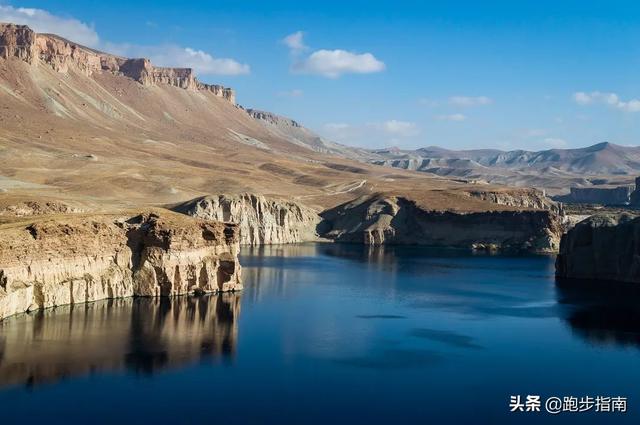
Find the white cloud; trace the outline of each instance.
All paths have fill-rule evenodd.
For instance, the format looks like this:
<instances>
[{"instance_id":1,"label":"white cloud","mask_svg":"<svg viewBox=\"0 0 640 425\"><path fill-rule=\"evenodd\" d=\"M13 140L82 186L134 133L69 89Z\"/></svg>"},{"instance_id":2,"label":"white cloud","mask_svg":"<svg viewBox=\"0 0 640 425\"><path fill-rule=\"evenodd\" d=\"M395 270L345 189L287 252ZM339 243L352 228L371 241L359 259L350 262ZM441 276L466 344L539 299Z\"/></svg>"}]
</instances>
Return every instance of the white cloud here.
<instances>
[{"instance_id":1,"label":"white cloud","mask_svg":"<svg viewBox=\"0 0 640 425\"><path fill-rule=\"evenodd\" d=\"M460 122L466 120L467 117L463 114L459 113L454 113L456 114L451 114L437 115L435 118L440 121L447 121Z\"/></svg>"},{"instance_id":2,"label":"white cloud","mask_svg":"<svg viewBox=\"0 0 640 425\"><path fill-rule=\"evenodd\" d=\"M58 35L77 43L127 57L145 57L150 59L155 66L184 67L193 68L196 73L202 75L235 75L248 74L250 70L249 66L228 58L215 58L210 54L201 50L171 44L146 46L131 44L116 44L102 41L93 27L74 18L57 16L41 9L21 8L0 5L0 21L27 25L35 31L41 33L50 33Z\"/></svg>"},{"instance_id":3,"label":"white cloud","mask_svg":"<svg viewBox=\"0 0 640 425\"><path fill-rule=\"evenodd\" d=\"M435 107L439 105L439 102L435 100L428 98L424 98L424 97L418 99L418 103L421 105L429 107Z\"/></svg>"},{"instance_id":4,"label":"white cloud","mask_svg":"<svg viewBox=\"0 0 640 425\"><path fill-rule=\"evenodd\" d=\"M284 44L288 46L292 53L298 53L307 49L308 48L304 43L304 32L300 31L291 34L285 37L282 41Z\"/></svg>"},{"instance_id":5,"label":"white cloud","mask_svg":"<svg viewBox=\"0 0 640 425\"><path fill-rule=\"evenodd\" d=\"M327 50L323 49L314 52L306 58L294 64L292 70L297 73L320 75L329 78L337 78L344 74L352 73L355 74L364 74L380 72L385 69L385 64L377 59L370 53L359 54L339 49L335 50Z\"/></svg>"},{"instance_id":6,"label":"white cloud","mask_svg":"<svg viewBox=\"0 0 640 425\"><path fill-rule=\"evenodd\" d=\"M548 138L543 139L543 141L542 141L544 144L553 148L564 148L568 145L567 141L561 138L548 137Z\"/></svg>"},{"instance_id":7,"label":"white cloud","mask_svg":"<svg viewBox=\"0 0 640 425\"><path fill-rule=\"evenodd\" d=\"M582 92L576 92L573 96L574 101L580 105L588 105L596 103L607 105L626 112L640 112L640 99L631 99L627 101L623 101L616 93L595 91L590 93Z\"/></svg>"},{"instance_id":8,"label":"white cloud","mask_svg":"<svg viewBox=\"0 0 640 425\"><path fill-rule=\"evenodd\" d=\"M57 16L41 9L27 8L18 8L7 5L0 5L0 22L28 25L33 30L40 33L53 33L83 45L91 47L97 47L100 41L98 35L93 27L73 18Z\"/></svg>"},{"instance_id":9,"label":"white cloud","mask_svg":"<svg viewBox=\"0 0 640 425\"><path fill-rule=\"evenodd\" d=\"M484 96L471 97L467 96L453 96L449 98L449 103L456 106L472 107L473 106L482 106L491 104L493 101L491 98Z\"/></svg>"},{"instance_id":10,"label":"white cloud","mask_svg":"<svg viewBox=\"0 0 640 425\"><path fill-rule=\"evenodd\" d=\"M361 124L350 124L338 122L325 124L321 129L321 133L329 139L348 144L367 148L388 146L400 144L404 144L408 141L416 140L416 136L420 135L420 129L416 123L392 119L386 121L372 122Z\"/></svg>"},{"instance_id":11,"label":"white cloud","mask_svg":"<svg viewBox=\"0 0 640 425\"><path fill-rule=\"evenodd\" d=\"M338 78L344 74L365 74L379 72L385 70L385 64L370 53L356 53L340 49L331 50L325 49L316 50L307 56L301 54L305 51L310 49L304 42L305 33L301 30L285 36L282 41L289 49L294 59L293 63L290 69L293 73L317 75L329 78Z\"/></svg>"}]
</instances>

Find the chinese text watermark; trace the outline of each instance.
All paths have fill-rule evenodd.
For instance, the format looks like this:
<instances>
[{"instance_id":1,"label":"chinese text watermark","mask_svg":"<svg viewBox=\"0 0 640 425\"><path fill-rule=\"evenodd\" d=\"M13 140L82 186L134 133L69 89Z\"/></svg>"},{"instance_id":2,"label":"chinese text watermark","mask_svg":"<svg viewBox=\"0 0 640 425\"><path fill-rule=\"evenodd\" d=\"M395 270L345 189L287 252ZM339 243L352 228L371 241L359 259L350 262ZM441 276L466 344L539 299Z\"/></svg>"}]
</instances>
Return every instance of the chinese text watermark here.
<instances>
[{"instance_id":1,"label":"chinese text watermark","mask_svg":"<svg viewBox=\"0 0 640 425\"><path fill-rule=\"evenodd\" d=\"M572 396L552 396L547 398L543 398L539 395L510 395L509 408L511 412L546 412L550 414L556 414L574 412L590 412L588 411L603 413L623 413L627 411L627 397L615 396L584 396L580 397Z\"/></svg>"}]
</instances>

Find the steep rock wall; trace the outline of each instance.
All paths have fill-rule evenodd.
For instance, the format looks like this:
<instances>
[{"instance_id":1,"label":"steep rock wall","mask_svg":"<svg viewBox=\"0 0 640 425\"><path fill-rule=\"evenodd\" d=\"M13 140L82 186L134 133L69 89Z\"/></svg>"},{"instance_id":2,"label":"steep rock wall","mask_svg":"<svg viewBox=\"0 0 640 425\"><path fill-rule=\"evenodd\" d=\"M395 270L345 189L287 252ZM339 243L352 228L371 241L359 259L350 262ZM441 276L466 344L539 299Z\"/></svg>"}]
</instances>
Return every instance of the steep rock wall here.
<instances>
[{"instance_id":1,"label":"steep rock wall","mask_svg":"<svg viewBox=\"0 0 640 425\"><path fill-rule=\"evenodd\" d=\"M479 249L522 250L536 252L555 252L562 230L561 220L554 212L547 210L525 211L496 211L465 213L445 211L428 211L418 207L413 201L400 197L375 195L361 198L321 213L323 220L321 231L322 236L342 242L364 243L370 245L393 244L418 244L422 245Z\"/></svg>"},{"instance_id":2,"label":"steep rock wall","mask_svg":"<svg viewBox=\"0 0 640 425\"><path fill-rule=\"evenodd\" d=\"M129 59L97 51L77 44L57 36L49 34L37 34L27 26L10 24L0 24L0 58L16 57L32 65L45 64L59 72L67 73L71 68L89 76L97 72L110 72L126 76L133 79L146 86L165 84L189 90L202 90L210 92L235 104L235 93L232 89L217 85L212 85L199 82L191 68L180 68L154 67L148 59L140 58Z\"/></svg>"},{"instance_id":3,"label":"steep rock wall","mask_svg":"<svg viewBox=\"0 0 640 425\"><path fill-rule=\"evenodd\" d=\"M562 206L545 196L545 192L535 189L515 189L511 190L472 190L467 192L469 196L502 205L526 209L537 209L550 210L558 213L562 213Z\"/></svg>"},{"instance_id":4,"label":"steep rock wall","mask_svg":"<svg viewBox=\"0 0 640 425\"><path fill-rule=\"evenodd\" d=\"M295 202L259 195L246 193L235 195L223 195L200 197L174 207L174 211L203 219L234 223L238 225L240 243L244 245L254 245L288 243L314 241L318 239L316 228L320 220L320 216L310 208Z\"/></svg>"},{"instance_id":5,"label":"steep rock wall","mask_svg":"<svg viewBox=\"0 0 640 425\"><path fill-rule=\"evenodd\" d=\"M624 213L622 214L612 214L594 215L576 225L563 236L560 245L560 251L556 260L556 275L561 278L605 280L640 283L640 217Z\"/></svg>"},{"instance_id":6,"label":"steep rock wall","mask_svg":"<svg viewBox=\"0 0 640 425\"><path fill-rule=\"evenodd\" d=\"M3 226L0 230L0 319L21 312L62 305L94 301L102 299L135 296L170 296L190 293L221 292L241 289L238 240L235 225L207 222L169 213L160 216L154 213L146 213L133 217L99 216L56 218Z\"/></svg>"},{"instance_id":7,"label":"steep rock wall","mask_svg":"<svg viewBox=\"0 0 640 425\"><path fill-rule=\"evenodd\" d=\"M556 199L562 202L571 203L606 204L604 205L625 205L630 202L633 189L629 186L618 186L620 187L606 188L580 188L572 187L569 194L556 197Z\"/></svg>"}]
</instances>

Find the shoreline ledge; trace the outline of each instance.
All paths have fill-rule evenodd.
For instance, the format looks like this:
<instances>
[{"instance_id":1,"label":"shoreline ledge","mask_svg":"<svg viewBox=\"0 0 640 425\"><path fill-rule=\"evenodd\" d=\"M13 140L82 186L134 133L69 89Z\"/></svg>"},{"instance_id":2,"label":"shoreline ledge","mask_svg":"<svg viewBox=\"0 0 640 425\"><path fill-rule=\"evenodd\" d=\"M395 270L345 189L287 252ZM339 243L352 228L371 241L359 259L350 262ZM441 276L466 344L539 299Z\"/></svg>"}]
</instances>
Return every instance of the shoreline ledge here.
<instances>
[{"instance_id":1,"label":"shoreline ledge","mask_svg":"<svg viewBox=\"0 0 640 425\"><path fill-rule=\"evenodd\" d=\"M105 299L138 296L152 297L225 292L242 290L241 267L238 260L239 242L237 227L233 224L202 220L166 211L149 210L141 213L97 214L76 214L26 218L0 226L0 320L18 313L70 304L77 304Z\"/></svg>"}]
</instances>

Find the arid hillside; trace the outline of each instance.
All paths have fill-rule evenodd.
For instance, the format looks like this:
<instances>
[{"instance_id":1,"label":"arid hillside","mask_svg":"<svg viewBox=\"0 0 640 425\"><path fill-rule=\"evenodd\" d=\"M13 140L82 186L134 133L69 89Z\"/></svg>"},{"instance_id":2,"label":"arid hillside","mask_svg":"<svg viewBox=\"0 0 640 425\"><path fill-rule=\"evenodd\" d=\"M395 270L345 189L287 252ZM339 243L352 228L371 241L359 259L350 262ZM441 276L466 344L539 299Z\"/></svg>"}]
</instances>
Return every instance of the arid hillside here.
<instances>
[{"instance_id":1,"label":"arid hillside","mask_svg":"<svg viewBox=\"0 0 640 425\"><path fill-rule=\"evenodd\" d=\"M297 126L286 132L255 111L248 112L235 103L235 94L231 89L199 82L190 69L160 68L143 59L127 59L89 49L53 35L36 34L27 27L2 23L0 27L0 204L0 209L23 199L63 201L81 209L99 209L106 206L123 207L176 203L209 194L246 192L284 197L304 203L319 210L335 206L359 196L386 193L408 197L427 209L473 210L510 209L509 203L490 202L491 196L477 196L477 192L521 194L505 188L471 184L421 173L367 164L351 159L358 153L342 151L344 147L324 144Z\"/></svg>"}]
</instances>

